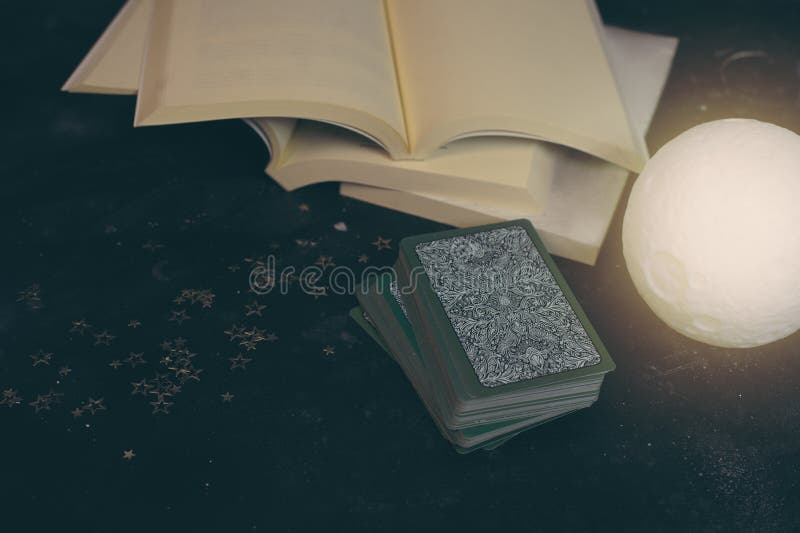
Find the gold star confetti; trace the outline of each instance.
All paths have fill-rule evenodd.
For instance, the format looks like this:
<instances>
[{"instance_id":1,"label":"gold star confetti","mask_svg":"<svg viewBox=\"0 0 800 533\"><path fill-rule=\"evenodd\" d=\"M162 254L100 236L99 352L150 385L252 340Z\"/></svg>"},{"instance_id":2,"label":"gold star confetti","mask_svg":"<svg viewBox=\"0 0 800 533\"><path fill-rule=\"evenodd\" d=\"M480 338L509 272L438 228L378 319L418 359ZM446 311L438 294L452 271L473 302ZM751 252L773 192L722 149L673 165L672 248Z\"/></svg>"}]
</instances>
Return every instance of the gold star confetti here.
<instances>
[{"instance_id":1,"label":"gold star confetti","mask_svg":"<svg viewBox=\"0 0 800 533\"><path fill-rule=\"evenodd\" d=\"M361 263L367 263L369 259L369 257L365 254L361 254L358 258L358 262Z\"/></svg>"},{"instance_id":2,"label":"gold star confetti","mask_svg":"<svg viewBox=\"0 0 800 533\"><path fill-rule=\"evenodd\" d=\"M233 393L228 392L224 392L226 393L221 394L222 402L225 403L230 403L234 397Z\"/></svg>"},{"instance_id":3,"label":"gold star confetti","mask_svg":"<svg viewBox=\"0 0 800 533\"><path fill-rule=\"evenodd\" d=\"M110 366L115 370L117 370L119 366L122 366L123 364L119 359L115 359L108 365Z\"/></svg>"},{"instance_id":4,"label":"gold star confetti","mask_svg":"<svg viewBox=\"0 0 800 533\"><path fill-rule=\"evenodd\" d=\"M386 239L380 236L378 236L371 244L375 245L378 251L386 249L391 249L391 244L392 239Z\"/></svg>"},{"instance_id":5,"label":"gold star confetti","mask_svg":"<svg viewBox=\"0 0 800 533\"><path fill-rule=\"evenodd\" d=\"M245 331L244 334L246 337L257 342L264 340L264 336L265 330L254 326L253 327Z\"/></svg>"},{"instance_id":6,"label":"gold star confetti","mask_svg":"<svg viewBox=\"0 0 800 533\"><path fill-rule=\"evenodd\" d=\"M260 317L262 316L262 312L266 307L265 305L259 304L257 300L255 300L250 304L246 304L245 307L246 312L246 316L256 315Z\"/></svg>"},{"instance_id":7,"label":"gold star confetti","mask_svg":"<svg viewBox=\"0 0 800 533\"><path fill-rule=\"evenodd\" d=\"M224 333L229 336L229 341L232 341L244 338L243 334L246 328L241 327L234 323L231 327L223 332Z\"/></svg>"},{"instance_id":8,"label":"gold star confetti","mask_svg":"<svg viewBox=\"0 0 800 533\"><path fill-rule=\"evenodd\" d=\"M240 369L246 370L246 365L253 360L251 358L245 358L240 352L237 356L230 358L231 364L230 369L233 370L237 368L242 368Z\"/></svg>"},{"instance_id":9,"label":"gold star confetti","mask_svg":"<svg viewBox=\"0 0 800 533\"><path fill-rule=\"evenodd\" d=\"M72 325L69 331L72 333L77 333L83 335L88 331L90 331L92 326L88 324L85 319L80 319L72 321Z\"/></svg>"},{"instance_id":10,"label":"gold star confetti","mask_svg":"<svg viewBox=\"0 0 800 533\"><path fill-rule=\"evenodd\" d=\"M134 319L132 321L131 319L127 325L132 328L135 329L141 326L142 325L141 321Z\"/></svg>"},{"instance_id":11,"label":"gold star confetti","mask_svg":"<svg viewBox=\"0 0 800 533\"><path fill-rule=\"evenodd\" d=\"M14 389L7 389L2 392L2 397L0 400L0 406L5 405L10 408L21 403L22 399L18 394L18 391Z\"/></svg>"},{"instance_id":12,"label":"gold star confetti","mask_svg":"<svg viewBox=\"0 0 800 533\"><path fill-rule=\"evenodd\" d=\"M59 368L58 374L63 377L65 377L69 375L72 371L73 370L69 367L67 366L63 366Z\"/></svg>"},{"instance_id":13,"label":"gold star confetti","mask_svg":"<svg viewBox=\"0 0 800 533\"><path fill-rule=\"evenodd\" d=\"M312 240L308 239L295 239L295 242L299 247L304 248L313 248L318 246L319 245L319 241Z\"/></svg>"},{"instance_id":14,"label":"gold star confetti","mask_svg":"<svg viewBox=\"0 0 800 533\"><path fill-rule=\"evenodd\" d=\"M81 410L90 412L93 415L95 415L97 411L103 411L107 409L105 405L103 404L104 398L96 400L90 397L87 403L81 406Z\"/></svg>"},{"instance_id":15,"label":"gold star confetti","mask_svg":"<svg viewBox=\"0 0 800 533\"><path fill-rule=\"evenodd\" d=\"M143 357L143 352L133 353L135 352L130 352L128 357L124 361L129 364L133 368L140 364L145 364L146 362Z\"/></svg>"},{"instance_id":16,"label":"gold star confetti","mask_svg":"<svg viewBox=\"0 0 800 533\"><path fill-rule=\"evenodd\" d=\"M33 361L32 366L36 367L37 366L44 365L49 366L53 353L47 353L40 349L36 353L29 356Z\"/></svg>"},{"instance_id":17,"label":"gold star confetti","mask_svg":"<svg viewBox=\"0 0 800 533\"><path fill-rule=\"evenodd\" d=\"M142 394L140 395L146 396L148 390L151 386L148 384L146 379L142 379L141 381L137 382L131 382L131 384L134 387L131 393L133 395Z\"/></svg>"},{"instance_id":18,"label":"gold star confetti","mask_svg":"<svg viewBox=\"0 0 800 533\"><path fill-rule=\"evenodd\" d=\"M51 404L60 402L60 397L64 395L60 393L56 393L51 390L46 395L38 394L36 400L28 404L34 407L36 415L41 410L51 410Z\"/></svg>"},{"instance_id":19,"label":"gold star confetti","mask_svg":"<svg viewBox=\"0 0 800 533\"><path fill-rule=\"evenodd\" d=\"M17 302L25 303L31 310L37 310L42 308L41 289L39 285L35 283L18 293Z\"/></svg>"},{"instance_id":20,"label":"gold star confetti","mask_svg":"<svg viewBox=\"0 0 800 533\"><path fill-rule=\"evenodd\" d=\"M136 455L133 449L123 451L123 459L131 461Z\"/></svg>"},{"instance_id":21,"label":"gold star confetti","mask_svg":"<svg viewBox=\"0 0 800 533\"><path fill-rule=\"evenodd\" d=\"M28 404L34 407L34 413L38 414L40 410L50 411L50 402L44 399L41 394L36 396L36 399Z\"/></svg>"},{"instance_id":22,"label":"gold star confetti","mask_svg":"<svg viewBox=\"0 0 800 533\"><path fill-rule=\"evenodd\" d=\"M111 342L116 338L114 335L109 334L107 330L105 330L97 334L93 334L95 341L94 345L97 346L102 345L106 346L110 346Z\"/></svg>"},{"instance_id":23,"label":"gold star confetti","mask_svg":"<svg viewBox=\"0 0 800 533\"><path fill-rule=\"evenodd\" d=\"M250 339L241 342L238 344L242 347L247 351L253 351L257 349L257 341Z\"/></svg>"},{"instance_id":24,"label":"gold star confetti","mask_svg":"<svg viewBox=\"0 0 800 533\"><path fill-rule=\"evenodd\" d=\"M152 414L170 414L169 408L175 403L173 402L168 402L161 398L157 400L149 403L153 408Z\"/></svg>"},{"instance_id":25,"label":"gold star confetti","mask_svg":"<svg viewBox=\"0 0 800 533\"><path fill-rule=\"evenodd\" d=\"M324 270L330 267L334 267L335 265L334 261L332 256L326 256L322 255L324 256L320 256L314 264L318 266Z\"/></svg>"},{"instance_id":26,"label":"gold star confetti","mask_svg":"<svg viewBox=\"0 0 800 533\"><path fill-rule=\"evenodd\" d=\"M181 293L172 301L179 305L188 300L190 304L195 304L200 303L202 308L211 308L214 302L216 295L209 289L182 289Z\"/></svg>"},{"instance_id":27,"label":"gold star confetti","mask_svg":"<svg viewBox=\"0 0 800 533\"><path fill-rule=\"evenodd\" d=\"M330 356L335 354L335 349L333 346L327 345L322 350L323 354L327 356Z\"/></svg>"},{"instance_id":28,"label":"gold star confetti","mask_svg":"<svg viewBox=\"0 0 800 533\"><path fill-rule=\"evenodd\" d=\"M177 322L179 326L185 321L192 318L188 315L185 309L178 310L172 310L170 315L169 321Z\"/></svg>"}]
</instances>

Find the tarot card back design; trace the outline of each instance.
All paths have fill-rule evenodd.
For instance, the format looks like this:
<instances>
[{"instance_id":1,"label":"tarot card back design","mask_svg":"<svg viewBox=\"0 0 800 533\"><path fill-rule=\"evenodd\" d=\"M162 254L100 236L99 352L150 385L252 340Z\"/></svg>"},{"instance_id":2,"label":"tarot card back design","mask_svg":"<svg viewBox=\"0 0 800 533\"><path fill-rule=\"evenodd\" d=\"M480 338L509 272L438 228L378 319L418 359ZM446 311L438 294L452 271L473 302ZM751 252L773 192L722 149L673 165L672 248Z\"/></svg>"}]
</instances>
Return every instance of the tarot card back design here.
<instances>
[{"instance_id":1,"label":"tarot card back design","mask_svg":"<svg viewBox=\"0 0 800 533\"><path fill-rule=\"evenodd\" d=\"M590 337L524 226L511 225L479 232L419 243L415 247L416 254L445 313L481 384L488 387L514 383L598 364L602 358Z\"/></svg>"}]
</instances>

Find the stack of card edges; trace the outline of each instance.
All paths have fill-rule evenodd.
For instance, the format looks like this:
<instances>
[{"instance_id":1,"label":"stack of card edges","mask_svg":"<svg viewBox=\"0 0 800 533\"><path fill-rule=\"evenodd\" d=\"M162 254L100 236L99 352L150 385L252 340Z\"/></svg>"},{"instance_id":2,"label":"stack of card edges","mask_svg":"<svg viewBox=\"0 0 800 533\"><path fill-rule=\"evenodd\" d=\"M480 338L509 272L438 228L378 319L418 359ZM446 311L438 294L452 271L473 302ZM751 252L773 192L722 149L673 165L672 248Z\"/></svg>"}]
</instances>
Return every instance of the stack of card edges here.
<instances>
[{"instance_id":1,"label":"stack of card edges","mask_svg":"<svg viewBox=\"0 0 800 533\"><path fill-rule=\"evenodd\" d=\"M350 314L397 361L419 395L443 436L460 452L494 448L523 431L594 404L605 375L616 367L532 226L525 219L405 238L400 245L400 254L392 273L387 270L367 276L358 291L359 306Z\"/></svg>"}]
</instances>

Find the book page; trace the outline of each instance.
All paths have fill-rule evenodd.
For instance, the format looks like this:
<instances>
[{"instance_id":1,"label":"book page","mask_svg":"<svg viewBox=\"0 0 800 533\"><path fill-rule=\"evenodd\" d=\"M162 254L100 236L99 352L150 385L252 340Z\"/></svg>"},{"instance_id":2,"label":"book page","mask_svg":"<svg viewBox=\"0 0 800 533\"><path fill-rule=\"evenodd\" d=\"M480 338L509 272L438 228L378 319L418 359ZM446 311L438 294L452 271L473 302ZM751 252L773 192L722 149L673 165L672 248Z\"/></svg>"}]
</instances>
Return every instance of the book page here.
<instances>
[{"instance_id":1,"label":"book page","mask_svg":"<svg viewBox=\"0 0 800 533\"><path fill-rule=\"evenodd\" d=\"M501 0L490 2L482 0L386 0L411 149L416 156L423 157L439 146L461 136L482 132L542 138L582 150L630 169L639 170L647 157L642 139L633 132L604 49L601 24L592 3L587 0Z\"/></svg>"},{"instance_id":2,"label":"book page","mask_svg":"<svg viewBox=\"0 0 800 533\"><path fill-rule=\"evenodd\" d=\"M472 201L489 199L505 205L513 205L530 213L540 211L546 203L551 180L555 173L555 161L550 152L556 147L545 143L533 143L525 139L511 139L498 137L461 139L437 151L426 160L394 160L382 149L359 135L330 125L312 121L298 121L287 149L281 157L270 161L266 172L288 190L324 181L337 180L354 182L421 193L426 192L437 193Z\"/></svg>"},{"instance_id":3,"label":"book page","mask_svg":"<svg viewBox=\"0 0 800 533\"><path fill-rule=\"evenodd\" d=\"M114 94L137 94L142 56L144 51L147 32L154 0L128 0L120 11L61 89L68 92Z\"/></svg>"},{"instance_id":4,"label":"book page","mask_svg":"<svg viewBox=\"0 0 800 533\"><path fill-rule=\"evenodd\" d=\"M259 136L265 144L270 154L271 161L278 163L286 153L289 143L293 136L298 120L289 118L247 118L243 119Z\"/></svg>"},{"instance_id":5,"label":"book page","mask_svg":"<svg viewBox=\"0 0 800 533\"><path fill-rule=\"evenodd\" d=\"M457 195L413 192L345 183L341 185L341 194L452 225L463 227L519 218L529 218L552 254L594 265L628 177L624 169L570 149L550 145L557 160L555 168L559 178L554 179L545 210L532 215L511 205L488 198L475 202L466 202ZM648 128L669 73L671 63L677 47L677 39L611 27L606 27L606 33L610 59L619 77L621 90L631 111L632 120L643 136Z\"/></svg>"},{"instance_id":6,"label":"book page","mask_svg":"<svg viewBox=\"0 0 800 533\"><path fill-rule=\"evenodd\" d=\"M145 125L231 118L274 116L305 118L340 123L369 133L390 151L399 155L406 154L405 127L383 3L379 0L278 0L267 2L256 0L215 1L211 0L160 0L155 4L137 104L136 125Z\"/></svg>"}]
</instances>

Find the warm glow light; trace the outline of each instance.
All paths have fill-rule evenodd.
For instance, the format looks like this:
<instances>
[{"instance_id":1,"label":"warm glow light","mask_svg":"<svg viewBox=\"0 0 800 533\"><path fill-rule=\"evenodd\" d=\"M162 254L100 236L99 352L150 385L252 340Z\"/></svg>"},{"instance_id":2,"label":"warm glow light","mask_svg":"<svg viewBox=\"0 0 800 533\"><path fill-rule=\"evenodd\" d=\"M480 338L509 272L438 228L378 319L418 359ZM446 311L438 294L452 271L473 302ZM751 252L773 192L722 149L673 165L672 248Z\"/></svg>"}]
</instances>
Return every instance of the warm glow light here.
<instances>
[{"instance_id":1,"label":"warm glow light","mask_svg":"<svg viewBox=\"0 0 800 533\"><path fill-rule=\"evenodd\" d=\"M686 131L662 147L647 164L632 189L621 232L626 263L637 290L656 315L677 331L700 341L724 347L749 347L765 344L791 334L800 328L800 136L788 130L755 120L731 119L708 122Z\"/></svg>"}]
</instances>

